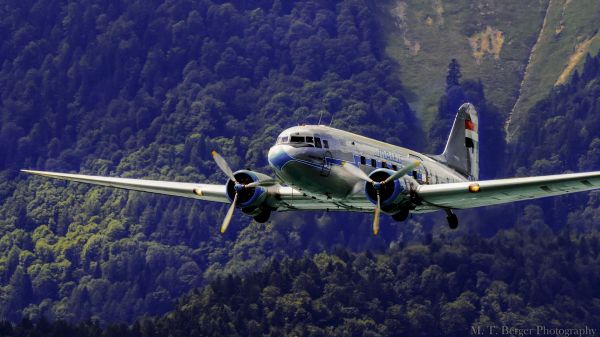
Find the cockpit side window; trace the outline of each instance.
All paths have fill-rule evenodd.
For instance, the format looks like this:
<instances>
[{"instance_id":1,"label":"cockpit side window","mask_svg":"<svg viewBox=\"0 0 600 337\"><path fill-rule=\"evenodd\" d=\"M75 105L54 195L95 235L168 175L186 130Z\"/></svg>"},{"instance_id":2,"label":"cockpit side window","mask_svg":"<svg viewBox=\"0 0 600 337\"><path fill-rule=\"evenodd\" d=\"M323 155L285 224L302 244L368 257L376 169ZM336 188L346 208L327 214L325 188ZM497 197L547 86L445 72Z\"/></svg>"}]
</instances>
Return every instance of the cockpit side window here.
<instances>
[{"instance_id":1,"label":"cockpit side window","mask_svg":"<svg viewBox=\"0 0 600 337\"><path fill-rule=\"evenodd\" d=\"M309 143L313 143L313 137L309 136L306 137L306 142Z\"/></svg>"},{"instance_id":2,"label":"cockpit side window","mask_svg":"<svg viewBox=\"0 0 600 337\"><path fill-rule=\"evenodd\" d=\"M296 136L291 136L290 141L292 143L304 143L305 139L304 137Z\"/></svg>"},{"instance_id":3,"label":"cockpit side window","mask_svg":"<svg viewBox=\"0 0 600 337\"><path fill-rule=\"evenodd\" d=\"M322 148L321 141L322 140L318 137L315 137L314 140L315 147L320 148Z\"/></svg>"}]
</instances>

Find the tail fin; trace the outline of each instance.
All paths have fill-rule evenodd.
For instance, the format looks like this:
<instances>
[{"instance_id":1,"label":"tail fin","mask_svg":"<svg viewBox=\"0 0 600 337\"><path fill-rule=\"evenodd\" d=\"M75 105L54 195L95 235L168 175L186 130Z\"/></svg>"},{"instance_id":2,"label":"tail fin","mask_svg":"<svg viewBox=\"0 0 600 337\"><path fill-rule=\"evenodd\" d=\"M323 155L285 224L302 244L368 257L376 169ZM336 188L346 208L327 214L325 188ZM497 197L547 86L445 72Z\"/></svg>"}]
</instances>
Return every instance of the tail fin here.
<instances>
[{"instance_id":1,"label":"tail fin","mask_svg":"<svg viewBox=\"0 0 600 337\"><path fill-rule=\"evenodd\" d=\"M477 111L473 105L469 103L465 103L459 108L451 130L449 138L442 154L435 157L471 180L479 180L479 144L478 133L479 127Z\"/></svg>"}]
</instances>

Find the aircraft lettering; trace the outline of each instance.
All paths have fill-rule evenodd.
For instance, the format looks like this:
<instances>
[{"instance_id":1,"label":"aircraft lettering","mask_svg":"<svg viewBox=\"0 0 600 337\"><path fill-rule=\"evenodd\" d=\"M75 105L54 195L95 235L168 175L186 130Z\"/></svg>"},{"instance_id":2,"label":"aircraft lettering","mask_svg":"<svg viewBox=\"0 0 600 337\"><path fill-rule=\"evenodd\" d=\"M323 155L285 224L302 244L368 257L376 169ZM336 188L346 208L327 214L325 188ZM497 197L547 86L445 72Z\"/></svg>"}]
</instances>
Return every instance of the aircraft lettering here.
<instances>
[{"instance_id":1,"label":"aircraft lettering","mask_svg":"<svg viewBox=\"0 0 600 337\"><path fill-rule=\"evenodd\" d=\"M379 149L379 156L384 159L391 161L400 162L400 157L395 153Z\"/></svg>"}]
</instances>

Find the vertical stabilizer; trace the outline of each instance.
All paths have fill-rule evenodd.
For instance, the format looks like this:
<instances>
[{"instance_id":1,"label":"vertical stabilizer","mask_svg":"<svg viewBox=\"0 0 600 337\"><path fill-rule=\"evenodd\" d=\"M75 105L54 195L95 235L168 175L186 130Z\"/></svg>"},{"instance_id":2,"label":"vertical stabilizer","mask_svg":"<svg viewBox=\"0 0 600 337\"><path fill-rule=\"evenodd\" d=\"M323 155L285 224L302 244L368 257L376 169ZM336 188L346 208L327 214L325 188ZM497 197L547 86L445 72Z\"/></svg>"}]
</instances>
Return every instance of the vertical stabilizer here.
<instances>
[{"instance_id":1,"label":"vertical stabilizer","mask_svg":"<svg viewBox=\"0 0 600 337\"><path fill-rule=\"evenodd\" d=\"M465 103L459 108L451 130L449 138L442 154L435 158L441 161L465 176L471 180L479 180L479 144L478 133L479 127L477 111L473 105L469 103Z\"/></svg>"}]
</instances>

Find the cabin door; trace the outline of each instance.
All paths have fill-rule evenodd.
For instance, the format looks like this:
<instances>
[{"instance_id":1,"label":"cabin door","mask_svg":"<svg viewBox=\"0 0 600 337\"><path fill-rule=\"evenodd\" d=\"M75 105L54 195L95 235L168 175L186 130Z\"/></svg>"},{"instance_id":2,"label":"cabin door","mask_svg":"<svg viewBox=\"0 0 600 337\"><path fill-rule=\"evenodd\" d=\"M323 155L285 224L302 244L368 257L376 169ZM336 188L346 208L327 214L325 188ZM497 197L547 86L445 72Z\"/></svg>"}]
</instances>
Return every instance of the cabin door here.
<instances>
[{"instance_id":1,"label":"cabin door","mask_svg":"<svg viewBox=\"0 0 600 337\"><path fill-rule=\"evenodd\" d=\"M320 175L325 177L329 176L329 175L331 171L331 161L332 155L330 151L325 151L323 157L323 162L321 170Z\"/></svg>"}]
</instances>

